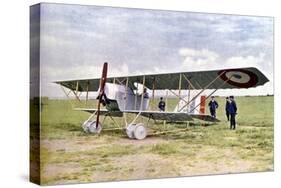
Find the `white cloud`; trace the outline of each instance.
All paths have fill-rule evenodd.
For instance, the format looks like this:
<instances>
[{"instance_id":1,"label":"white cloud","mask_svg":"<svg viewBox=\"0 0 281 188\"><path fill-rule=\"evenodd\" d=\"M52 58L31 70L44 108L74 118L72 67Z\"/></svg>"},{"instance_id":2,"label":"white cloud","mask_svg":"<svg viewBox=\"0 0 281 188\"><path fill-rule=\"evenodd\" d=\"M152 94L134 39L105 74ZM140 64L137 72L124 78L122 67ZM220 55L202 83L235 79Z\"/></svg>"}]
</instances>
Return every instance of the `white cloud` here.
<instances>
[{"instance_id":1,"label":"white cloud","mask_svg":"<svg viewBox=\"0 0 281 188\"><path fill-rule=\"evenodd\" d=\"M239 27L236 23L232 23L222 22L223 23L216 24L214 27L215 31L221 33L232 33L241 31L241 27L240 29Z\"/></svg>"},{"instance_id":2,"label":"white cloud","mask_svg":"<svg viewBox=\"0 0 281 188\"><path fill-rule=\"evenodd\" d=\"M197 50L189 48L183 48L179 50L179 55L184 57L184 60L182 64L183 67L188 69L189 70L201 70L205 68L209 68L210 65L214 65L219 57L219 55L215 52L211 51L207 49Z\"/></svg>"},{"instance_id":3,"label":"white cloud","mask_svg":"<svg viewBox=\"0 0 281 188\"><path fill-rule=\"evenodd\" d=\"M264 54L260 53L258 57L251 56L247 56L245 57L239 56L231 57L226 60L225 65L227 68L244 67L259 67L262 62L263 64L264 58Z\"/></svg>"}]
</instances>

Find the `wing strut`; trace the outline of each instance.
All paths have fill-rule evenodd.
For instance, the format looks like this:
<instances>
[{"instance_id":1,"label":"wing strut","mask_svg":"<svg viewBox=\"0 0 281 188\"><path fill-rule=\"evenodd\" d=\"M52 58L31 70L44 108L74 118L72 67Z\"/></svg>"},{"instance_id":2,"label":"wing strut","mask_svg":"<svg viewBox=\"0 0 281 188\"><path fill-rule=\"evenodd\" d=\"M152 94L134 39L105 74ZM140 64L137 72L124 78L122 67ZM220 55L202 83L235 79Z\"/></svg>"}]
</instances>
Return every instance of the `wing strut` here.
<instances>
[{"instance_id":1,"label":"wing strut","mask_svg":"<svg viewBox=\"0 0 281 188\"><path fill-rule=\"evenodd\" d=\"M222 75L227 71L222 71L221 74L220 74L206 86L199 92L198 91L197 95L196 95L189 101L190 102L184 105L183 106L179 111L181 111L193 101L203 92L213 83ZM229 77L228 81L230 79Z\"/></svg>"},{"instance_id":2,"label":"wing strut","mask_svg":"<svg viewBox=\"0 0 281 188\"><path fill-rule=\"evenodd\" d=\"M205 101L207 99L215 93L218 89L216 89L210 93L206 98ZM230 76L228 79L223 82L224 83L219 86L221 87L222 86L234 76ZM191 110L189 111L192 111L198 107L199 106L200 106L203 101L202 101Z\"/></svg>"}]
</instances>

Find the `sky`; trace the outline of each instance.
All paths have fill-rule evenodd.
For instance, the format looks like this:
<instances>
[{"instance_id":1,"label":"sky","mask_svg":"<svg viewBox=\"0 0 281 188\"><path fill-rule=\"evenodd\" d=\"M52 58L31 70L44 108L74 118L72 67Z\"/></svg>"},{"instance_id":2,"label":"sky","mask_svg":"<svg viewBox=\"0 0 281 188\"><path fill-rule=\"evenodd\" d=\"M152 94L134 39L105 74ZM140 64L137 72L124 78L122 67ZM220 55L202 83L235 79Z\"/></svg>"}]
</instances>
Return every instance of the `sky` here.
<instances>
[{"instance_id":1,"label":"sky","mask_svg":"<svg viewBox=\"0 0 281 188\"><path fill-rule=\"evenodd\" d=\"M121 76L154 73L182 72L243 67L256 67L267 76L270 81L263 86L250 89L231 89L217 91L217 95L260 95L273 94L273 36L274 20L270 17L245 16L199 13L171 11L118 8L95 6L89 6L54 4L42 4L41 11L41 22L40 55L42 95L54 98L65 96L60 87L52 82L59 80L64 80L100 77L103 62L109 62L109 76ZM39 15L30 14L35 17Z\"/></svg>"}]
</instances>

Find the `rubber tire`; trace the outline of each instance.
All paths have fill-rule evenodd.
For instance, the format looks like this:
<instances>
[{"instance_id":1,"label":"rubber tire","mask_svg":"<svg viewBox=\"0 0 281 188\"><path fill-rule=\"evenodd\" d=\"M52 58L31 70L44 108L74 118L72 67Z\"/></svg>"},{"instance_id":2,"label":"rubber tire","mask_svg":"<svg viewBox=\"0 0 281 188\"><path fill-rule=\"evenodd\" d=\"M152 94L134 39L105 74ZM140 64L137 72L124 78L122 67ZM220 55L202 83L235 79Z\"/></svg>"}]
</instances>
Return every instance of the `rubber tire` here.
<instances>
[{"instance_id":1,"label":"rubber tire","mask_svg":"<svg viewBox=\"0 0 281 188\"><path fill-rule=\"evenodd\" d=\"M134 132L136 125L137 124L129 124L126 129L126 133L127 135L130 139L134 139L135 137L134 136Z\"/></svg>"},{"instance_id":2,"label":"rubber tire","mask_svg":"<svg viewBox=\"0 0 281 188\"><path fill-rule=\"evenodd\" d=\"M143 123L138 123L140 124L137 124L134 130L134 137L138 140L143 140L145 137L146 139L147 133L146 129Z\"/></svg>"},{"instance_id":3,"label":"rubber tire","mask_svg":"<svg viewBox=\"0 0 281 188\"><path fill-rule=\"evenodd\" d=\"M96 126L96 121L87 121L89 122L84 122L82 126L83 130L87 133L98 134L101 132L102 128L101 124L99 122L97 129Z\"/></svg>"}]
</instances>

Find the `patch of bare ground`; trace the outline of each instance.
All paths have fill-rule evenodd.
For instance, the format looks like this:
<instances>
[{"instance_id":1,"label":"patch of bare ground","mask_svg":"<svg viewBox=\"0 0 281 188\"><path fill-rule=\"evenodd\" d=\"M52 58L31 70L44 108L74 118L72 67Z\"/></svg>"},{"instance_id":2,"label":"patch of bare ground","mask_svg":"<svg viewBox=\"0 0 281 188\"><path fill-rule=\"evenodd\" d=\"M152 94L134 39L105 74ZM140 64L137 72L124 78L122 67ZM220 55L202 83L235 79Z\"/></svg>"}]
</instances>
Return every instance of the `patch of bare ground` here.
<instances>
[{"instance_id":1,"label":"patch of bare ground","mask_svg":"<svg viewBox=\"0 0 281 188\"><path fill-rule=\"evenodd\" d=\"M111 162L112 168L109 167L106 171L102 171L98 170L93 172L91 179L94 181L122 180L131 179L135 179L168 177L185 176L205 175L212 174L222 174L233 173L248 172L253 166L257 165L255 162L241 159L237 154L230 149L223 149L218 153L218 148L212 147L214 148L203 148L194 155L194 157L177 155L165 156L154 154L144 153L146 154L139 154L122 156L117 158L111 158Z\"/></svg>"},{"instance_id":2,"label":"patch of bare ground","mask_svg":"<svg viewBox=\"0 0 281 188\"><path fill-rule=\"evenodd\" d=\"M78 172L81 170L79 163L57 163L55 164L50 164L45 167L42 175L45 177L49 177L58 176L62 174L69 174L73 173Z\"/></svg>"},{"instance_id":3,"label":"patch of bare ground","mask_svg":"<svg viewBox=\"0 0 281 188\"><path fill-rule=\"evenodd\" d=\"M169 177L178 175L174 165L174 162L171 160L155 154L137 154L133 155L128 155L112 159L111 161L115 161L112 163L112 167L104 171L94 171L91 178L95 181L121 180L136 179L160 177Z\"/></svg>"},{"instance_id":4,"label":"patch of bare ground","mask_svg":"<svg viewBox=\"0 0 281 188\"><path fill-rule=\"evenodd\" d=\"M178 158L177 167L180 171L180 175L185 176L201 175L214 174L219 174L234 173L245 172L250 170L254 164L252 161L248 161L241 158L237 155L237 153L230 149L219 149L215 147L208 147L210 148L202 147L196 154L192 159L187 159L183 157Z\"/></svg>"},{"instance_id":5,"label":"patch of bare ground","mask_svg":"<svg viewBox=\"0 0 281 188\"><path fill-rule=\"evenodd\" d=\"M257 166L263 166L259 161L243 159L233 148L219 148L215 146L203 145L193 145L179 149L185 152L177 151L180 153L164 155L151 152L147 149L158 144L166 146L170 141L157 137L148 137L147 139L140 141L124 139L120 139L109 144L105 144L99 143L95 145L95 140L81 140L69 142L65 141L58 142L53 140L45 143L53 152L59 151L63 148L67 151L76 151L79 160L73 163L72 162L47 164L43 172L43 177L54 177L50 182L63 183L70 183L88 181L96 182L101 181L107 181L150 178L172 177L181 176L189 176L215 174L221 174L247 172L255 170ZM122 154L123 150L117 150L116 156L112 155L99 156L93 160L90 155L79 154L79 151L91 151L98 147L111 147L113 143L121 148L131 146L137 153ZM80 144L84 142L89 144ZM189 149L191 151L185 151ZM84 165L80 165L84 162ZM121 155L118 154L120 151Z\"/></svg>"},{"instance_id":6,"label":"patch of bare ground","mask_svg":"<svg viewBox=\"0 0 281 188\"><path fill-rule=\"evenodd\" d=\"M40 145L49 149L47 150L54 151L65 151L69 152L74 151L87 151L101 147L108 146L113 144L124 145L132 145L137 146L154 144L163 143L168 143L168 141L158 137L147 137L147 138L143 140L139 140L124 138L115 139L111 140L106 136L101 136L99 137L77 137L70 140L66 139L65 140L59 139L55 139L47 140L49 139L42 140L41 144L43 145Z\"/></svg>"},{"instance_id":7,"label":"patch of bare ground","mask_svg":"<svg viewBox=\"0 0 281 188\"><path fill-rule=\"evenodd\" d=\"M59 163L54 164L49 164L45 166L43 171L41 171L41 178L44 184L54 183L58 184L63 183L75 183L80 178L76 175L79 175L82 169L79 163Z\"/></svg>"},{"instance_id":8,"label":"patch of bare ground","mask_svg":"<svg viewBox=\"0 0 281 188\"><path fill-rule=\"evenodd\" d=\"M124 138L117 140L112 143L116 144L120 144L123 145L132 144L136 146L149 145L154 144L165 143L169 143L169 141L159 137L154 136L150 136L144 139L145 140L140 140Z\"/></svg>"}]
</instances>

